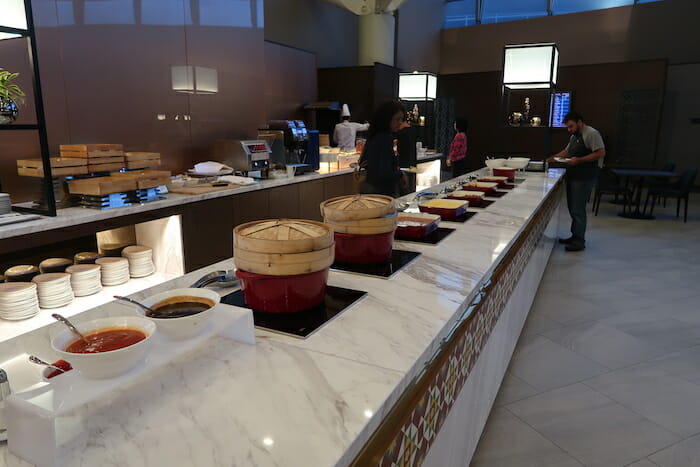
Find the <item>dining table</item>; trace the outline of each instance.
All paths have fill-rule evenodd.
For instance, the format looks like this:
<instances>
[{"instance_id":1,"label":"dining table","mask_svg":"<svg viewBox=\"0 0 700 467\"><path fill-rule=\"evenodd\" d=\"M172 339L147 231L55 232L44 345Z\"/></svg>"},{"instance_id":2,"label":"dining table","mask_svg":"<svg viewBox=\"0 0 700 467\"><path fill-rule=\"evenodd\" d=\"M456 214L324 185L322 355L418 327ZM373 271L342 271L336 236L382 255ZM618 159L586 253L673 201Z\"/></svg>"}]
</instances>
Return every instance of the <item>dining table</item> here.
<instances>
[{"instance_id":1,"label":"dining table","mask_svg":"<svg viewBox=\"0 0 700 467\"><path fill-rule=\"evenodd\" d=\"M645 184L645 179L652 178L670 180L680 176L680 174L670 171L651 169L619 168L610 169L614 174L624 178L627 180L634 179L633 196L634 210L629 209L618 214L621 217L644 220L650 220L655 219L655 217L641 210L641 202L642 194Z\"/></svg>"}]
</instances>

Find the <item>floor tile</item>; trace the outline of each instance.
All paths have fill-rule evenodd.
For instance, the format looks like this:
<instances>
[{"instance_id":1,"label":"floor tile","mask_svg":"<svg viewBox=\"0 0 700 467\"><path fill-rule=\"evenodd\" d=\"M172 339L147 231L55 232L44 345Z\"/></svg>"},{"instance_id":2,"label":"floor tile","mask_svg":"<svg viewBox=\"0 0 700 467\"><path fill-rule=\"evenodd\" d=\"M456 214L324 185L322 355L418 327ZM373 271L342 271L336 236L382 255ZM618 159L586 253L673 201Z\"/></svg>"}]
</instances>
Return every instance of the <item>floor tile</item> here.
<instances>
[{"instance_id":1,"label":"floor tile","mask_svg":"<svg viewBox=\"0 0 700 467\"><path fill-rule=\"evenodd\" d=\"M607 372L607 368L599 364L541 336L536 336L526 342L520 342L511 362L510 372L535 388L541 390L546 390L564 386Z\"/></svg>"},{"instance_id":2,"label":"floor tile","mask_svg":"<svg viewBox=\"0 0 700 467\"><path fill-rule=\"evenodd\" d=\"M609 326L596 322L563 327L543 332L544 336L565 347L596 362L609 368L619 368L645 361L664 354L665 350Z\"/></svg>"},{"instance_id":3,"label":"floor tile","mask_svg":"<svg viewBox=\"0 0 700 467\"><path fill-rule=\"evenodd\" d=\"M659 466L648 459L645 458L635 462L627 465L626 467L657 467Z\"/></svg>"},{"instance_id":4,"label":"floor tile","mask_svg":"<svg viewBox=\"0 0 700 467\"><path fill-rule=\"evenodd\" d=\"M614 311L606 307L602 307L587 300L567 292L564 292L556 295L552 294L544 296L538 295L533 304L531 313L541 316L562 324L576 324L589 321L607 318L614 314Z\"/></svg>"},{"instance_id":5,"label":"floor tile","mask_svg":"<svg viewBox=\"0 0 700 467\"><path fill-rule=\"evenodd\" d=\"M692 348L678 352L675 352L644 363L638 366L644 367L661 369L670 375L698 384L700 384L700 345Z\"/></svg>"},{"instance_id":6,"label":"floor tile","mask_svg":"<svg viewBox=\"0 0 700 467\"><path fill-rule=\"evenodd\" d=\"M620 403L648 419L669 430L686 437L700 432L700 386L670 375L658 368L651 368L643 366L619 370L585 381L586 385Z\"/></svg>"},{"instance_id":7,"label":"floor tile","mask_svg":"<svg viewBox=\"0 0 700 467\"><path fill-rule=\"evenodd\" d=\"M696 435L670 447L649 456L652 461L657 465L661 467L700 467L700 435Z\"/></svg>"},{"instance_id":8,"label":"floor tile","mask_svg":"<svg viewBox=\"0 0 700 467\"><path fill-rule=\"evenodd\" d=\"M534 395L540 392L530 385L510 372L506 372L494 404L497 407Z\"/></svg>"},{"instance_id":9,"label":"floor tile","mask_svg":"<svg viewBox=\"0 0 700 467\"><path fill-rule=\"evenodd\" d=\"M700 325L694 325L668 317L669 309L663 310L651 309L625 313L601 320L602 323L615 328L625 333L638 338L651 345L659 347L668 352L679 351L693 346L700 345Z\"/></svg>"},{"instance_id":10,"label":"floor tile","mask_svg":"<svg viewBox=\"0 0 700 467\"><path fill-rule=\"evenodd\" d=\"M672 444L679 440L678 436L649 421L605 396L582 384L576 384L553 390L510 404L506 408L565 451L587 466L597 466L626 465Z\"/></svg>"},{"instance_id":11,"label":"floor tile","mask_svg":"<svg viewBox=\"0 0 700 467\"><path fill-rule=\"evenodd\" d=\"M471 462L471 467L580 467L581 465L574 459L505 409L496 408L492 412L477 450Z\"/></svg>"},{"instance_id":12,"label":"floor tile","mask_svg":"<svg viewBox=\"0 0 700 467\"><path fill-rule=\"evenodd\" d=\"M524 325L521 335L536 335L554 329L563 327L563 324L557 322L541 314L534 313L530 313Z\"/></svg>"}]
</instances>

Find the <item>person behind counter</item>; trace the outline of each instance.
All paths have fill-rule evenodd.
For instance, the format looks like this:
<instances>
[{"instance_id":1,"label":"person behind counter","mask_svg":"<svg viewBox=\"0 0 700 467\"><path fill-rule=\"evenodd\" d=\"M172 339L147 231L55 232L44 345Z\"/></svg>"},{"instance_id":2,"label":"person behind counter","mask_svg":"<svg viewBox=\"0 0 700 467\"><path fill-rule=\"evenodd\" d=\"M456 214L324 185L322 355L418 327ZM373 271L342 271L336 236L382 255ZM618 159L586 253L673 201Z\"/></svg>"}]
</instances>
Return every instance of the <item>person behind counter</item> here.
<instances>
[{"instance_id":1,"label":"person behind counter","mask_svg":"<svg viewBox=\"0 0 700 467\"><path fill-rule=\"evenodd\" d=\"M467 152L467 138L466 134L467 128L467 120L464 118L456 118L454 122L454 127L456 134L451 145L449 154L446 160L446 164L448 167L452 167L452 178L459 177L467 172L466 156Z\"/></svg>"},{"instance_id":2,"label":"person behind counter","mask_svg":"<svg viewBox=\"0 0 700 467\"><path fill-rule=\"evenodd\" d=\"M350 121L351 114L347 104L343 104L341 116L343 121L335 126L333 135L333 139L341 150L345 152L354 152L356 144L356 135L358 131L365 131L369 129L370 125L367 123L362 124L360 123Z\"/></svg>"},{"instance_id":3,"label":"person behind counter","mask_svg":"<svg viewBox=\"0 0 700 467\"><path fill-rule=\"evenodd\" d=\"M399 170L399 160L394 149L394 133L398 132L404 119L405 112L401 104L396 101L388 101L377 107L371 121L370 130L364 149L359 161L359 165L366 172L366 178L361 185L361 192L367 194L381 194L396 197L399 192L399 182L403 186L407 183L405 175Z\"/></svg>"}]
</instances>

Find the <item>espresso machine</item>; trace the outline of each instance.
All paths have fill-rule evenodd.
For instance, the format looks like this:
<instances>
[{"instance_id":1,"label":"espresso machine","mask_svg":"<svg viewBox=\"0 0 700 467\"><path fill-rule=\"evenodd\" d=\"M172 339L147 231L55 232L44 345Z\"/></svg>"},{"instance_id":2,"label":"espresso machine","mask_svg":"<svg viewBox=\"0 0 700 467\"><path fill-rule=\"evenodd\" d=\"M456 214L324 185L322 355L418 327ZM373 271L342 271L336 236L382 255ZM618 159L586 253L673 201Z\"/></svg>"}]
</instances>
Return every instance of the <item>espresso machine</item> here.
<instances>
[{"instance_id":1,"label":"espresso machine","mask_svg":"<svg viewBox=\"0 0 700 467\"><path fill-rule=\"evenodd\" d=\"M268 177L270 165L271 148L265 140L260 139L258 140L220 140L215 142L214 149L214 158L219 161L233 168L236 174L264 179Z\"/></svg>"},{"instance_id":2,"label":"espresso machine","mask_svg":"<svg viewBox=\"0 0 700 467\"><path fill-rule=\"evenodd\" d=\"M285 120L273 120L268 122L268 130L284 131L284 138L286 166L295 166L295 174L300 174L313 171L313 166L307 160L307 155L309 138L309 134L303 121Z\"/></svg>"}]
</instances>

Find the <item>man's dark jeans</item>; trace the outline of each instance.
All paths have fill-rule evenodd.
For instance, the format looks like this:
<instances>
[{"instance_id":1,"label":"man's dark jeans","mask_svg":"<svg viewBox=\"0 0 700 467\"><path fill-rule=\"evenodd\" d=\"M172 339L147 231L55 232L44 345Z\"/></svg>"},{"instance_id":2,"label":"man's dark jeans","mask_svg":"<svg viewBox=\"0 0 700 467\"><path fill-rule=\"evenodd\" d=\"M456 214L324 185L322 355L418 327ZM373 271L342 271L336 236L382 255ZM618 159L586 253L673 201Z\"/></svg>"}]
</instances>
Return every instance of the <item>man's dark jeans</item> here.
<instances>
[{"instance_id":1,"label":"man's dark jeans","mask_svg":"<svg viewBox=\"0 0 700 467\"><path fill-rule=\"evenodd\" d=\"M572 219L571 225L572 241L573 245L585 246L585 237L587 218L586 206L596 182L596 178L579 180L567 178L566 182L567 204L570 215Z\"/></svg>"}]
</instances>

